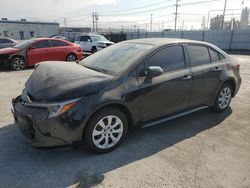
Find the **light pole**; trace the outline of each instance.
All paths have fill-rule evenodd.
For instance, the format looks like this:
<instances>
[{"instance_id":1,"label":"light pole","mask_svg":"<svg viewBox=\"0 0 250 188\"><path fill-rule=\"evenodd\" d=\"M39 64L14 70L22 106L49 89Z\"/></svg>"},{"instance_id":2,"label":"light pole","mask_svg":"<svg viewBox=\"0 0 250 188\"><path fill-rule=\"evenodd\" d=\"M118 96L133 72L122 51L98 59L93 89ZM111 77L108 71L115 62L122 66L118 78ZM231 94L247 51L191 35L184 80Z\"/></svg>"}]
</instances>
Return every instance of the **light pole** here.
<instances>
[{"instance_id":1,"label":"light pole","mask_svg":"<svg viewBox=\"0 0 250 188\"><path fill-rule=\"evenodd\" d=\"M224 21L225 14L226 8L227 0L225 0L224 8L223 13L222 21L221 26L221 31L223 29Z\"/></svg>"}]
</instances>

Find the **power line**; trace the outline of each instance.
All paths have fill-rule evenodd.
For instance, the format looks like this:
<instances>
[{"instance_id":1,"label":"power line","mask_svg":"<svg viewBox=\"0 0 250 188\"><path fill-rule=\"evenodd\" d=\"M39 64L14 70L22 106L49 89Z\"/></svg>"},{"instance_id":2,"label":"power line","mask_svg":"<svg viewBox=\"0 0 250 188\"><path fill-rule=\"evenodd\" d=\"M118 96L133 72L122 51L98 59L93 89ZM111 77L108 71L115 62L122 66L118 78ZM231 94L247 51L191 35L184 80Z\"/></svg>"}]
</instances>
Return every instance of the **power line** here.
<instances>
[{"instance_id":1,"label":"power line","mask_svg":"<svg viewBox=\"0 0 250 188\"><path fill-rule=\"evenodd\" d=\"M125 12L138 9L141 9L153 6L161 4L172 1L175 1L173 0L166 0L156 3L154 3L143 6L137 7L126 9L114 11L112 11L114 13ZM107 11L106 10L105 12L102 13L108 12ZM110 12L109 10L108 13L109 12Z\"/></svg>"}]
</instances>

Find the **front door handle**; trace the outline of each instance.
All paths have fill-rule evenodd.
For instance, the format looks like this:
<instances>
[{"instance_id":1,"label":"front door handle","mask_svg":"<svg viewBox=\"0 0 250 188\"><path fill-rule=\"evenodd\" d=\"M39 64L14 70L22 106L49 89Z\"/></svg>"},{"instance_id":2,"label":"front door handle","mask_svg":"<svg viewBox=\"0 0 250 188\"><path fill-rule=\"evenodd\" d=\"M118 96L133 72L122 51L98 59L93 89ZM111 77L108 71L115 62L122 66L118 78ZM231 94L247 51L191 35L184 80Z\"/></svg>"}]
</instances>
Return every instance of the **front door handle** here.
<instances>
[{"instance_id":1,"label":"front door handle","mask_svg":"<svg viewBox=\"0 0 250 188\"><path fill-rule=\"evenodd\" d=\"M216 67L212 70L216 71L220 71L221 69L221 67Z\"/></svg>"},{"instance_id":2,"label":"front door handle","mask_svg":"<svg viewBox=\"0 0 250 188\"><path fill-rule=\"evenodd\" d=\"M189 80L193 77L190 75L186 75L181 79L184 80Z\"/></svg>"}]
</instances>

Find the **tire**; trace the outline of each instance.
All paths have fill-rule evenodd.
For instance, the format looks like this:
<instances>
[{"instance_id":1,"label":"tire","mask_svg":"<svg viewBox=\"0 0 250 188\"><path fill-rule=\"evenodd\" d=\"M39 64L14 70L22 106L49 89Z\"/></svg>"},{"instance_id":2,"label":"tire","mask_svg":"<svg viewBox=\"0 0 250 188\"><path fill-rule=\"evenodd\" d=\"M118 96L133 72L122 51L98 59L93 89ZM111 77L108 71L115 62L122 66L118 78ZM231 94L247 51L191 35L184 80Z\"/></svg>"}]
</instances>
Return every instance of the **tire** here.
<instances>
[{"instance_id":1,"label":"tire","mask_svg":"<svg viewBox=\"0 0 250 188\"><path fill-rule=\"evenodd\" d=\"M83 140L87 147L91 152L98 153L106 153L111 151L117 148L122 142L125 138L127 133L128 127L128 122L126 117L124 113L118 109L114 108L105 108L94 115L89 122L83 135Z\"/></svg>"},{"instance_id":2,"label":"tire","mask_svg":"<svg viewBox=\"0 0 250 188\"><path fill-rule=\"evenodd\" d=\"M26 60L25 62L24 58L20 57L14 57L11 61L11 70L16 71L18 71L26 69Z\"/></svg>"},{"instance_id":3,"label":"tire","mask_svg":"<svg viewBox=\"0 0 250 188\"><path fill-rule=\"evenodd\" d=\"M91 52L92 54L96 52L97 52L97 48L95 46L93 47L92 48Z\"/></svg>"},{"instance_id":4,"label":"tire","mask_svg":"<svg viewBox=\"0 0 250 188\"><path fill-rule=\"evenodd\" d=\"M66 57L66 61L71 62L76 62L77 60L77 59L76 55L72 54L70 54Z\"/></svg>"},{"instance_id":5,"label":"tire","mask_svg":"<svg viewBox=\"0 0 250 188\"><path fill-rule=\"evenodd\" d=\"M232 98L233 90L231 85L227 83L226 83L220 88L215 100L214 104L212 108L213 111L218 112L222 112L226 110L230 104Z\"/></svg>"}]
</instances>

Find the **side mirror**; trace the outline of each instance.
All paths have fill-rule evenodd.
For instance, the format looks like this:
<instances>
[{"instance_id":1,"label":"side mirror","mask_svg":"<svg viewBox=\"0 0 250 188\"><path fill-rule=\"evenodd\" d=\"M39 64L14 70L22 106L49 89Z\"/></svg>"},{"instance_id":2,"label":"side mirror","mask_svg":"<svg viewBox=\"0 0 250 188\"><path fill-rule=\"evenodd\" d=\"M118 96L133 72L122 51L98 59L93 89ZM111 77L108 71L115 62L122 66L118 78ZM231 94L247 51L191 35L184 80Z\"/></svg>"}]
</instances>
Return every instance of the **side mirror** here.
<instances>
[{"instance_id":1,"label":"side mirror","mask_svg":"<svg viewBox=\"0 0 250 188\"><path fill-rule=\"evenodd\" d=\"M91 39L87 39L87 42L91 42Z\"/></svg>"},{"instance_id":2,"label":"side mirror","mask_svg":"<svg viewBox=\"0 0 250 188\"><path fill-rule=\"evenodd\" d=\"M157 77L163 74L163 69L161 67L157 66L149 66L148 69L145 70L145 73L146 77L150 78L151 79L155 77Z\"/></svg>"},{"instance_id":3,"label":"side mirror","mask_svg":"<svg viewBox=\"0 0 250 188\"><path fill-rule=\"evenodd\" d=\"M28 50L32 50L37 48L33 46L29 46L28 49Z\"/></svg>"}]
</instances>

